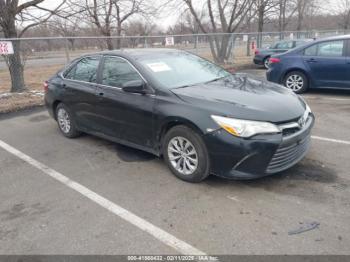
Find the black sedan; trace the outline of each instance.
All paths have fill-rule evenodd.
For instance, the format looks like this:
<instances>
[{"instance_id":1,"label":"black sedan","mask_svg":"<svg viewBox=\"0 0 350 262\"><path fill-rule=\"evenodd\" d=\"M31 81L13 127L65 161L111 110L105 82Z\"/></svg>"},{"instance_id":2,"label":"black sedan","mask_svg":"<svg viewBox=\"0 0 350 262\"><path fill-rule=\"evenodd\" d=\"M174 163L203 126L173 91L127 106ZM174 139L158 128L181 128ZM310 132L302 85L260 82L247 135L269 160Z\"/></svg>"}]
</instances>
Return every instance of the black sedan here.
<instances>
[{"instance_id":1,"label":"black sedan","mask_svg":"<svg viewBox=\"0 0 350 262\"><path fill-rule=\"evenodd\" d=\"M283 53L287 51L296 47L301 46L310 41L312 41L312 39L300 39L298 40L286 40L277 42L271 46L267 48L263 49L256 49L255 51L255 55L253 61L254 63L258 65L263 65L267 70L269 66L269 58L273 55Z\"/></svg>"},{"instance_id":2,"label":"black sedan","mask_svg":"<svg viewBox=\"0 0 350 262\"><path fill-rule=\"evenodd\" d=\"M167 49L136 49L104 52L84 56L76 60L45 83L45 102L49 112L58 123L59 128L66 137L73 138L84 132L148 152L163 157L172 172L181 179L191 182L200 182L210 174L237 179L251 179L279 172L292 166L302 159L309 147L310 134L314 121L314 117L306 103L291 91L279 85L251 78L245 75L232 74L220 67L195 55L183 51Z\"/></svg>"}]
</instances>

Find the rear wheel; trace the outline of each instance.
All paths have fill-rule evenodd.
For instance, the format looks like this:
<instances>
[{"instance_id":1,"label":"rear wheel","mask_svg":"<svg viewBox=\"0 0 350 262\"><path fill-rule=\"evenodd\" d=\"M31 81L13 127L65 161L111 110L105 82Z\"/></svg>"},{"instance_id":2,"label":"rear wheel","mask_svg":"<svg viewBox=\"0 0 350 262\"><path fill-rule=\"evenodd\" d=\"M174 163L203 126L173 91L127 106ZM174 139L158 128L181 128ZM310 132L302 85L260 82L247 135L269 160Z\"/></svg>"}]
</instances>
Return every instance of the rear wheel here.
<instances>
[{"instance_id":1,"label":"rear wheel","mask_svg":"<svg viewBox=\"0 0 350 262\"><path fill-rule=\"evenodd\" d=\"M293 71L289 73L288 73L285 78L284 81L284 85L288 88L292 90L294 92L299 94L304 92L307 90L308 86L308 80L304 73L303 73L299 71Z\"/></svg>"},{"instance_id":2,"label":"rear wheel","mask_svg":"<svg viewBox=\"0 0 350 262\"><path fill-rule=\"evenodd\" d=\"M266 70L267 69L269 68L269 61L270 57L266 57L263 61L263 64Z\"/></svg>"},{"instance_id":3,"label":"rear wheel","mask_svg":"<svg viewBox=\"0 0 350 262\"><path fill-rule=\"evenodd\" d=\"M56 107L56 117L58 125L59 128L63 135L69 138L73 138L78 137L81 133L76 128L76 126L73 118L68 108L65 104L61 103Z\"/></svg>"},{"instance_id":4,"label":"rear wheel","mask_svg":"<svg viewBox=\"0 0 350 262\"><path fill-rule=\"evenodd\" d=\"M206 147L200 135L190 128L180 125L182 126L176 126L169 130L166 134L163 141L163 157L168 166L175 176L185 181L194 183L203 181L209 174L209 159Z\"/></svg>"}]
</instances>

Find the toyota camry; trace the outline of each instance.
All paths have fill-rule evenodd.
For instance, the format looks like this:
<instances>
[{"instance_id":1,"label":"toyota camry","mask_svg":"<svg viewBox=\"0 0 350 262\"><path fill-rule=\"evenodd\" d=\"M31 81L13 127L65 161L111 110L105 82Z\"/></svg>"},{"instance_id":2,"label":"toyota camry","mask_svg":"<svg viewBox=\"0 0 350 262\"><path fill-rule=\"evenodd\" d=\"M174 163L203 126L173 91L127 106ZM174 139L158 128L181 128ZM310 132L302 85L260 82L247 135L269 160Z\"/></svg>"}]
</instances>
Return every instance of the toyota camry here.
<instances>
[{"instance_id":1,"label":"toyota camry","mask_svg":"<svg viewBox=\"0 0 350 262\"><path fill-rule=\"evenodd\" d=\"M55 119L62 134L69 138L74 138L83 132L148 152L163 158L169 168L178 178L191 182L200 182L210 174L235 179L252 179L280 172L294 165L304 157L308 150L310 142L310 133L315 119L309 107L302 98L283 86L265 81L243 74L233 74L211 62L188 52L170 49L132 49L130 50L109 51L82 56L60 71L45 83L45 103L51 116Z\"/></svg>"}]
</instances>

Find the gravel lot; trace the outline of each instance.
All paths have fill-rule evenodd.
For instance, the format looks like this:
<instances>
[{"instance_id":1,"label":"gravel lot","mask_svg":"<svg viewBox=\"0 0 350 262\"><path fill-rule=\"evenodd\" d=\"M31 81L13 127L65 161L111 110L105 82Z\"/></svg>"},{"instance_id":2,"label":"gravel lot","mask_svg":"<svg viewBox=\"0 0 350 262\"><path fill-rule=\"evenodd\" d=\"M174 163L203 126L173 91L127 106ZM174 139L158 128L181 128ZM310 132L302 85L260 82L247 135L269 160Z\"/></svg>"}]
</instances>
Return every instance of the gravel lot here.
<instances>
[{"instance_id":1,"label":"gravel lot","mask_svg":"<svg viewBox=\"0 0 350 262\"><path fill-rule=\"evenodd\" d=\"M37 168L37 162L23 161L17 151L11 153L0 145L0 254L177 254L181 252L165 240L174 237L194 249L210 254L350 254L350 158L350 92L313 91L304 95L317 118L310 152L302 162L281 174L253 181L230 181L212 176L200 184L189 184L176 179L160 160L148 154L87 135L71 140L64 138L59 132L55 123L42 108L23 112L2 115L0 119L0 140L46 166L41 170ZM320 223L317 229L289 236L290 231L312 222ZM91 192L109 201L109 211L97 199ZM264 75L264 70L248 70L248 73ZM57 172L71 180L57 181ZM142 218L140 224L135 223L130 214ZM168 234L162 241L157 235L160 231ZM125 208L125 213L116 214L117 208ZM143 228L146 222L156 226L150 231L150 225ZM79 189L76 185L85 186L89 191Z\"/></svg>"}]
</instances>

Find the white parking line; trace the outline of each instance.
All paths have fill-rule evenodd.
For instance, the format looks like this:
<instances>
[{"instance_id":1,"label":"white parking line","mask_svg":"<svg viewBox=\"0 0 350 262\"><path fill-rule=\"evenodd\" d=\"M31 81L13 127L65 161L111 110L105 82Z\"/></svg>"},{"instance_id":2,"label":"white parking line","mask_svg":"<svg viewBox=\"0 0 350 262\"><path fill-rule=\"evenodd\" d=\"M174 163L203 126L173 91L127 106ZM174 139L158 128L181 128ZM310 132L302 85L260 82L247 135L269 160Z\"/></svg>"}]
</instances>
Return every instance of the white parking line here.
<instances>
[{"instance_id":1,"label":"white parking line","mask_svg":"<svg viewBox=\"0 0 350 262\"><path fill-rule=\"evenodd\" d=\"M177 238L169 233L141 218L129 211L105 198L82 185L76 182L38 161L23 153L15 148L0 140L0 147L38 169L68 187L76 191L121 218L153 236L160 241L184 255L206 255L203 251L199 250L187 243Z\"/></svg>"},{"instance_id":2,"label":"white parking line","mask_svg":"<svg viewBox=\"0 0 350 262\"><path fill-rule=\"evenodd\" d=\"M341 140L329 138L322 137L316 136L310 136L314 139L325 141L330 142L345 144L350 145L350 141Z\"/></svg>"}]
</instances>

